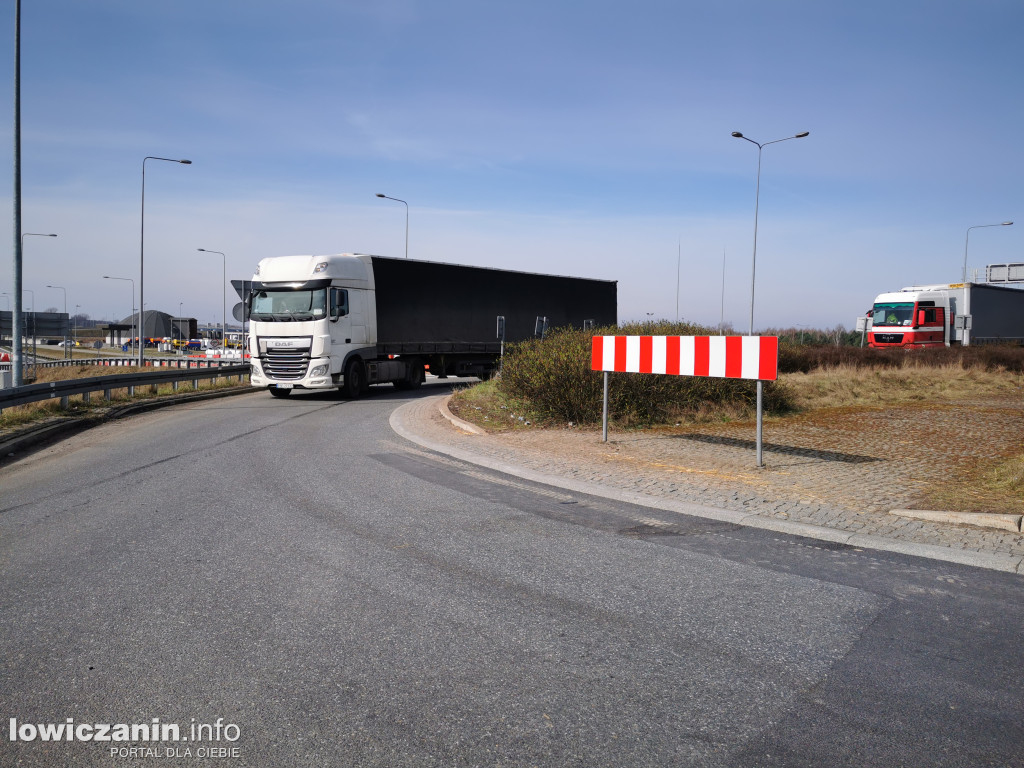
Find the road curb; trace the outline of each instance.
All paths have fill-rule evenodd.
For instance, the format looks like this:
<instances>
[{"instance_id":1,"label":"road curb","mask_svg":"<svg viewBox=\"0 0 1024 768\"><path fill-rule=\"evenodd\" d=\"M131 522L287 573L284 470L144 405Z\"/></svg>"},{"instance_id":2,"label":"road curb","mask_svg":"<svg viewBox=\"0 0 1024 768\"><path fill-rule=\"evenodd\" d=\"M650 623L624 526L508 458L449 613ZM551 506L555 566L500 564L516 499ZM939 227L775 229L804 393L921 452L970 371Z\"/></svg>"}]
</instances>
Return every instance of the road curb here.
<instances>
[{"instance_id":1,"label":"road curb","mask_svg":"<svg viewBox=\"0 0 1024 768\"><path fill-rule=\"evenodd\" d=\"M433 451L526 480L575 492L619 501L657 510L698 517L805 538L847 545L853 547L920 557L1020 575L1024 575L1024 557L957 549L929 544L922 544L767 517L755 514L657 498L638 493L541 473L434 441L417 433L412 422L413 411L422 404L419 400L397 407L391 414L389 422L395 432L411 442ZM437 405L443 416L447 408L441 408L449 396L436 396Z\"/></svg>"},{"instance_id":2,"label":"road curb","mask_svg":"<svg viewBox=\"0 0 1024 768\"><path fill-rule=\"evenodd\" d=\"M934 522L968 525L976 527L991 528L1021 533L1023 514L967 513L939 511L894 509L889 511L891 515Z\"/></svg>"},{"instance_id":3,"label":"road curb","mask_svg":"<svg viewBox=\"0 0 1024 768\"><path fill-rule=\"evenodd\" d=\"M458 429L469 434L482 435L486 432L478 427L455 416L449 409L448 404L451 398L451 394L443 397L438 404L438 409L442 416Z\"/></svg>"}]
</instances>

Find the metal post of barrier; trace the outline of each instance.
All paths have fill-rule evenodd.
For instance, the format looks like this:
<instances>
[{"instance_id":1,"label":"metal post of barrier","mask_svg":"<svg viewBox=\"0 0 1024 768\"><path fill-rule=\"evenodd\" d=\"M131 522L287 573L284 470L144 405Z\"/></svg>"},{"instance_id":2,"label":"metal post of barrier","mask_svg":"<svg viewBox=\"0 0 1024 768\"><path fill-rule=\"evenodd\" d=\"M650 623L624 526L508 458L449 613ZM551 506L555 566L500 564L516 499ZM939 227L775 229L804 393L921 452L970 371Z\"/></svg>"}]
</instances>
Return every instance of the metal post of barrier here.
<instances>
[{"instance_id":1,"label":"metal post of barrier","mask_svg":"<svg viewBox=\"0 0 1024 768\"><path fill-rule=\"evenodd\" d=\"M602 428L603 442L608 442L608 412L609 390L609 375L608 371L604 371L603 376L603 403Z\"/></svg>"},{"instance_id":2,"label":"metal post of barrier","mask_svg":"<svg viewBox=\"0 0 1024 768\"><path fill-rule=\"evenodd\" d=\"M763 406L763 382L757 379L756 386L756 407L757 411L756 416L756 468L763 468L762 451Z\"/></svg>"}]
</instances>

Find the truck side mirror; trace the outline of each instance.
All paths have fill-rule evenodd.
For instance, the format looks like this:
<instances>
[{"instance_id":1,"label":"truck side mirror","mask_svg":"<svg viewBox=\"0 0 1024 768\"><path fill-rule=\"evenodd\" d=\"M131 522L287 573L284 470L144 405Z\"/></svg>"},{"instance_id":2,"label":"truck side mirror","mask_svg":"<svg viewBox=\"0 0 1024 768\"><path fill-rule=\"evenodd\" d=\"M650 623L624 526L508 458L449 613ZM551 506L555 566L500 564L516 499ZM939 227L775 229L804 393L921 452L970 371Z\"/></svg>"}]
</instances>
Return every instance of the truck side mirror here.
<instances>
[{"instance_id":1,"label":"truck side mirror","mask_svg":"<svg viewBox=\"0 0 1024 768\"><path fill-rule=\"evenodd\" d=\"M342 317L348 314L347 291L337 288L330 288L330 320L335 323Z\"/></svg>"}]
</instances>

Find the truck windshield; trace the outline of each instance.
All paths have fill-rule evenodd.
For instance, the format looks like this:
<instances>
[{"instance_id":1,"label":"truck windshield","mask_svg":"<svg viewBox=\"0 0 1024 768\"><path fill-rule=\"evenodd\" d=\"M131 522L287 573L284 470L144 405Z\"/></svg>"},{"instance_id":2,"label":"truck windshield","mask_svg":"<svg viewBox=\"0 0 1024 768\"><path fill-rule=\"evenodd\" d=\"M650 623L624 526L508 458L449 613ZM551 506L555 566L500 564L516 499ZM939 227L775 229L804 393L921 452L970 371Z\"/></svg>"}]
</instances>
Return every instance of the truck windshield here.
<instances>
[{"instance_id":1,"label":"truck windshield","mask_svg":"<svg viewBox=\"0 0 1024 768\"><path fill-rule=\"evenodd\" d=\"M299 321L319 319L326 316L327 292L325 288L310 290L264 289L253 292L250 313L251 319L259 321Z\"/></svg>"},{"instance_id":2,"label":"truck windshield","mask_svg":"<svg viewBox=\"0 0 1024 768\"><path fill-rule=\"evenodd\" d=\"M910 326L912 322L914 304L910 302L904 303L878 303L873 306L872 321L872 326Z\"/></svg>"}]
</instances>

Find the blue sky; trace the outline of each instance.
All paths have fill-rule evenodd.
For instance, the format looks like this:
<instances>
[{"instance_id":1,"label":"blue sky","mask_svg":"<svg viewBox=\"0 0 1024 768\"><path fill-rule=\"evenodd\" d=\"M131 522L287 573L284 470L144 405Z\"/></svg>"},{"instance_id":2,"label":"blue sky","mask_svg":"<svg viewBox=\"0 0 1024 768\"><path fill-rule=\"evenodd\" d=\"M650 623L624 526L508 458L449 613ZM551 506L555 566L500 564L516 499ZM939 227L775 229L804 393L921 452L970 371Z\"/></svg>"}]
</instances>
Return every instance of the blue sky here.
<instances>
[{"instance_id":1,"label":"blue sky","mask_svg":"<svg viewBox=\"0 0 1024 768\"><path fill-rule=\"evenodd\" d=\"M174 0L22 0L23 232L58 233L58 239L26 238L23 286L35 291L36 308L62 307L64 285L70 305L101 319L128 315L130 284L101 279L106 274L138 279L142 158L190 158L192 165L146 163L146 307L220 321L222 257L198 253L197 248L226 252L229 278L249 277L259 259L277 254L359 252L403 256L405 246L405 207L374 196L377 191L409 202L409 257L618 280L620 320L677 316L688 320L715 325L722 317L744 333L749 322L757 147L729 135L735 130L763 143L810 130L810 136L763 148L754 328L851 326L877 294L911 284L959 280L968 227L1021 219L1015 226L971 230L968 265L1024 261L1023 125L1024 5L1020 0L765 2L478 0ZM8 2L0 30L0 168L12 168L13 4ZM13 290L9 254L0 273L0 293ZM9 215L0 221L5 254L14 248ZM2 203L11 211L11 170Z\"/></svg>"}]
</instances>

